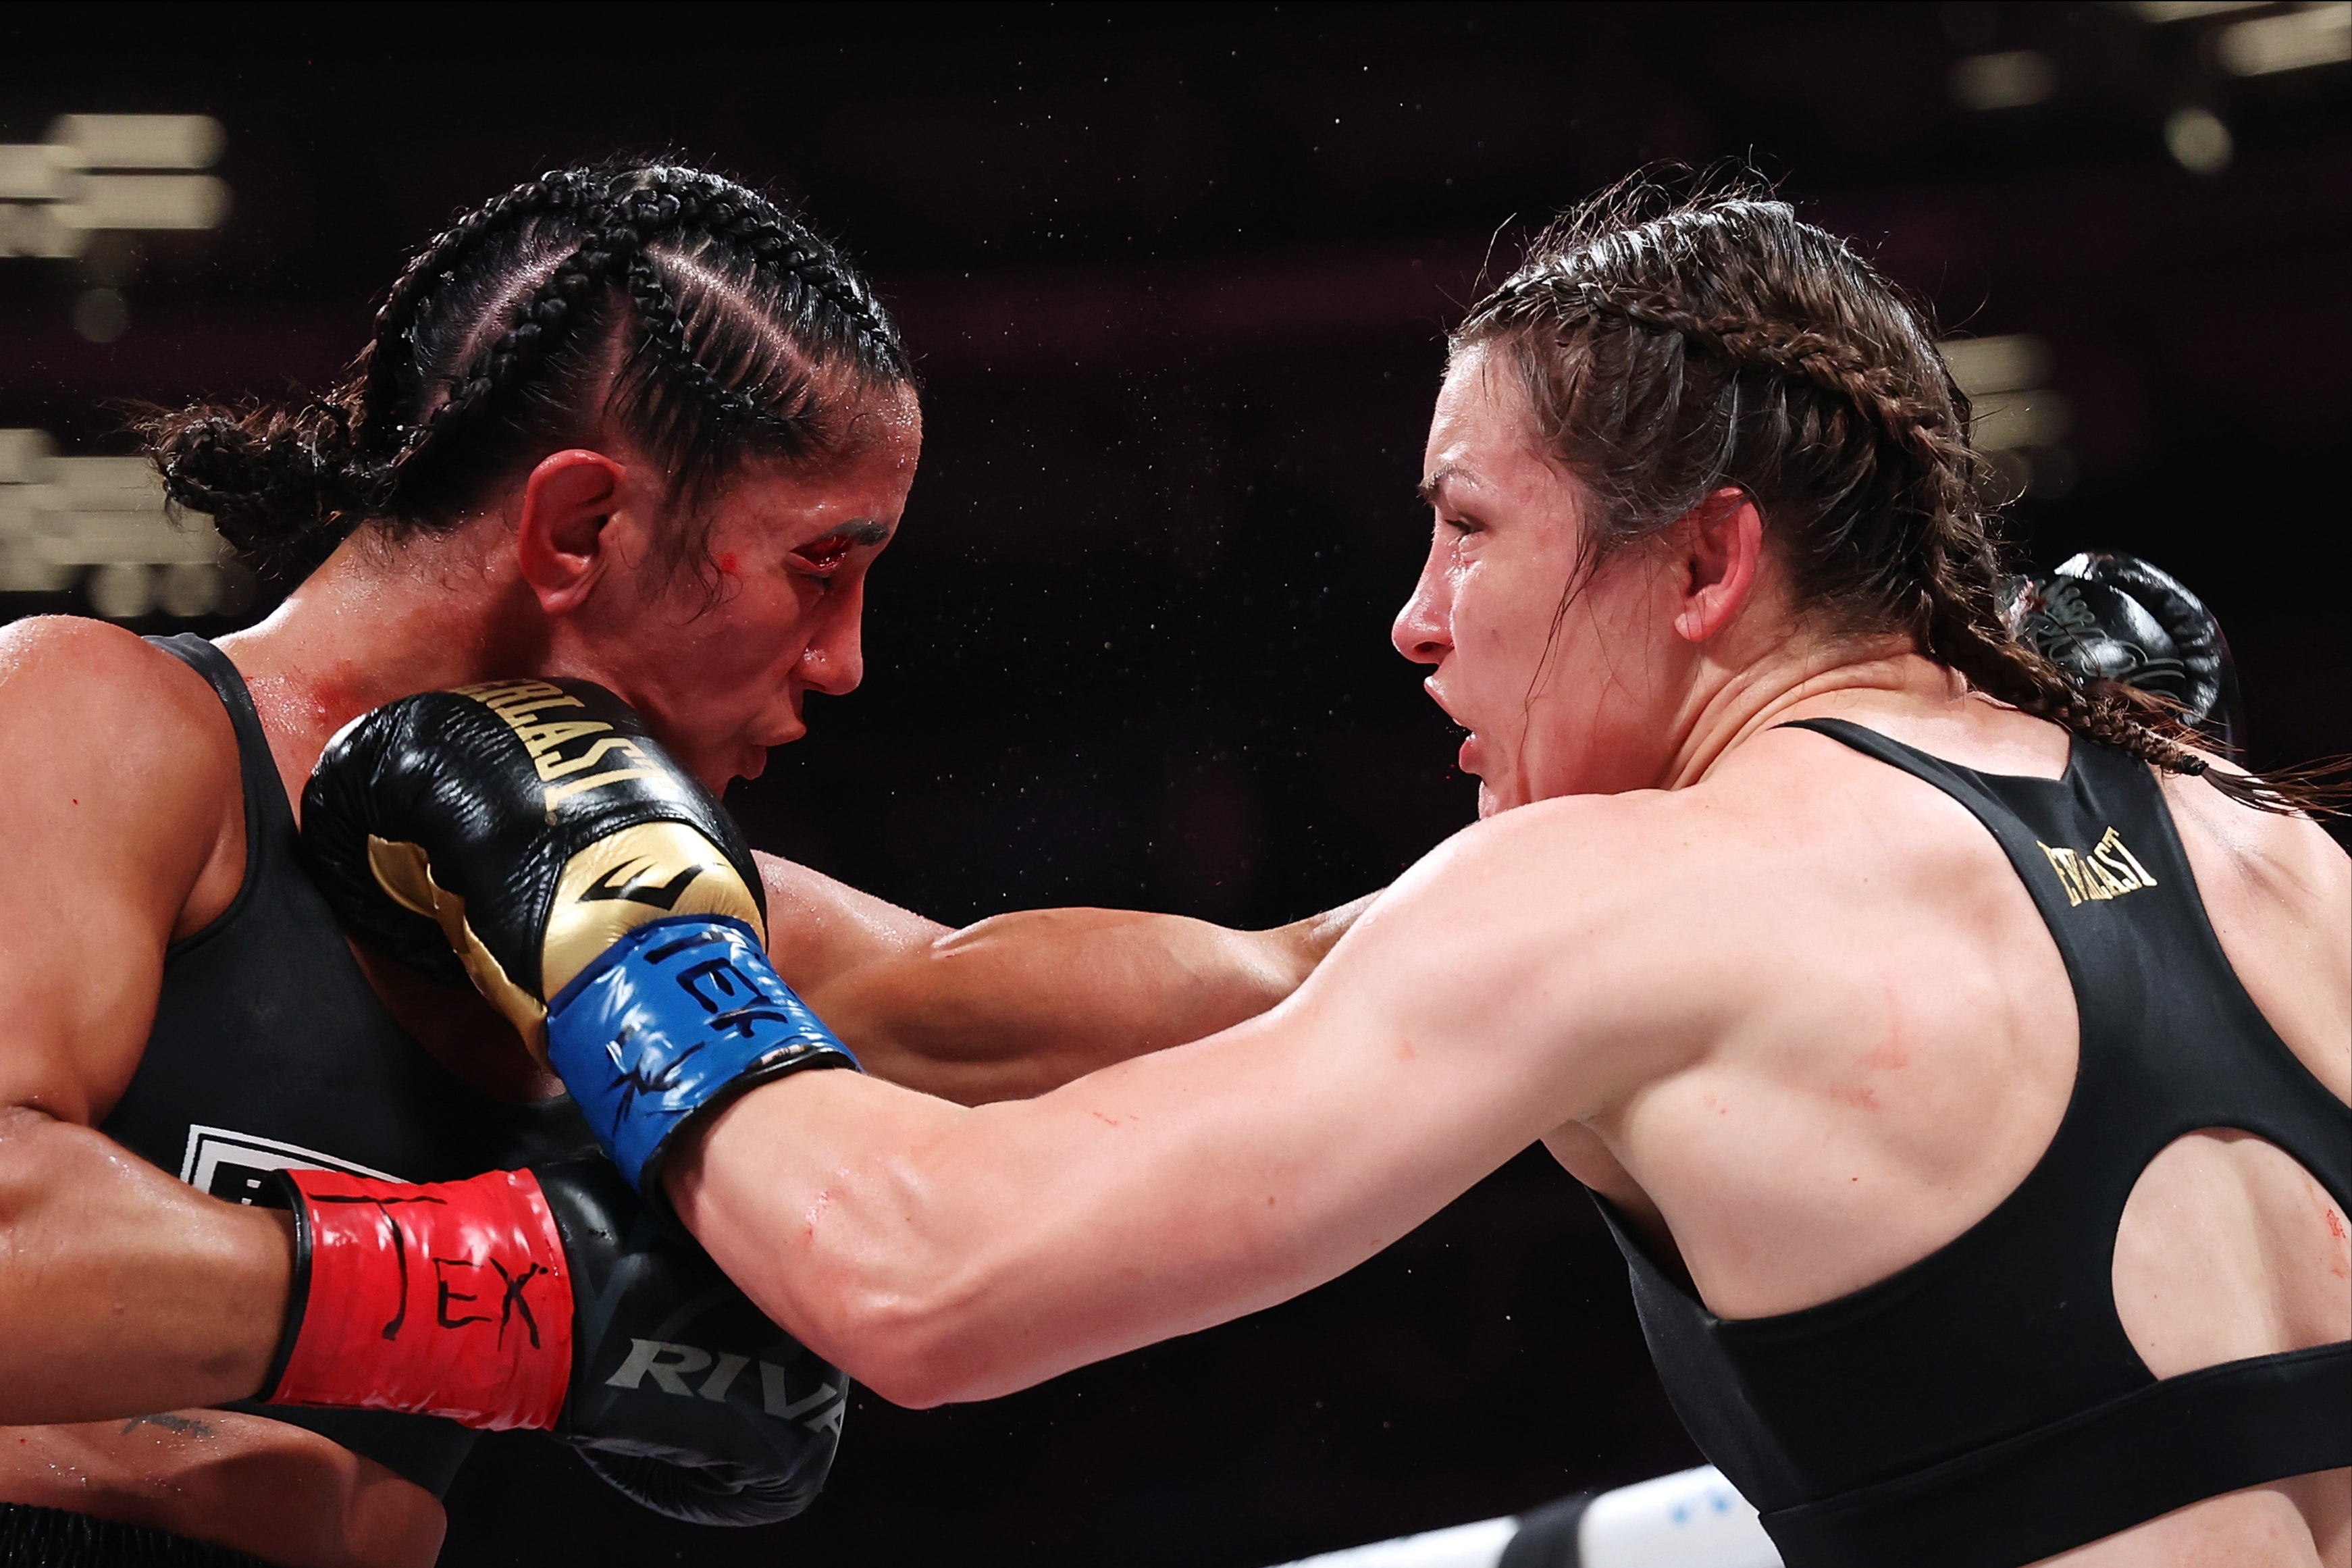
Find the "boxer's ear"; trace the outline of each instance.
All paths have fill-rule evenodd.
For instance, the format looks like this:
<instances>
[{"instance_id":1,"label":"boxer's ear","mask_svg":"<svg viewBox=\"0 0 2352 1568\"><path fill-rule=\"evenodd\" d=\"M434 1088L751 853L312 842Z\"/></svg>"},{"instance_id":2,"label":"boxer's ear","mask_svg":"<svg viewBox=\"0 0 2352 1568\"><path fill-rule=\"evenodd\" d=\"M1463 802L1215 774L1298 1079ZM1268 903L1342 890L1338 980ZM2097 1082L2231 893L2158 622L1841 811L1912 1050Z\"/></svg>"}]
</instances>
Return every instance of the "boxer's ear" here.
<instances>
[{"instance_id":1,"label":"boxer's ear","mask_svg":"<svg viewBox=\"0 0 2352 1568\"><path fill-rule=\"evenodd\" d=\"M576 448L555 452L535 466L527 479L516 533L516 546L521 572L547 615L564 615L579 607L614 564L617 542L612 526L625 500L627 469L602 453Z\"/></svg>"},{"instance_id":2,"label":"boxer's ear","mask_svg":"<svg viewBox=\"0 0 2352 1568\"><path fill-rule=\"evenodd\" d=\"M1715 491L1682 519L1670 535L1679 600L1675 624L1675 632L1692 643L1703 643L1720 633L1751 595L1762 564L1762 521L1754 501L1741 489L1727 488Z\"/></svg>"}]
</instances>

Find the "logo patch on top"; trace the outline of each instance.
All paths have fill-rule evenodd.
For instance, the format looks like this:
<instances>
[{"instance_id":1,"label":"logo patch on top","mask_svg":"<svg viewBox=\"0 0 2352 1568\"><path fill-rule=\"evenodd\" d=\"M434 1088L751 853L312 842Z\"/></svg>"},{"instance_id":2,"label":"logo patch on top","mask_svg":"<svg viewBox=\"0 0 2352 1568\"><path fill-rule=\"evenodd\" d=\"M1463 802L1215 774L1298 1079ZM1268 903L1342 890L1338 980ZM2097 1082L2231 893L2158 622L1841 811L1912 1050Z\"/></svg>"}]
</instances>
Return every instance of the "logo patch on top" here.
<instances>
[{"instance_id":1,"label":"logo patch on top","mask_svg":"<svg viewBox=\"0 0 2352 1568\"><path fill-rule=\"evenodd\" d=\"M2158 881L2125 846L2112 826L2088 852L2039 844L2068 897L2070 909L2089 901L2106 901L2129 892L2156 886Z\"/></svg>"},{"instance_id":2,"label":"logo patch on top","mask_svg":"<svg viewBox=\"0 0 2352 1568\"><path fill-rule=\"evenodd\" d=\"M276 1140L205 1125L191 1124L179 1178L211 1196L249 1206L262 1196L267 1175L279 1170L320 1170L394 1182L398 1177L342 1159Z\"/></svg>"}]
</instances>

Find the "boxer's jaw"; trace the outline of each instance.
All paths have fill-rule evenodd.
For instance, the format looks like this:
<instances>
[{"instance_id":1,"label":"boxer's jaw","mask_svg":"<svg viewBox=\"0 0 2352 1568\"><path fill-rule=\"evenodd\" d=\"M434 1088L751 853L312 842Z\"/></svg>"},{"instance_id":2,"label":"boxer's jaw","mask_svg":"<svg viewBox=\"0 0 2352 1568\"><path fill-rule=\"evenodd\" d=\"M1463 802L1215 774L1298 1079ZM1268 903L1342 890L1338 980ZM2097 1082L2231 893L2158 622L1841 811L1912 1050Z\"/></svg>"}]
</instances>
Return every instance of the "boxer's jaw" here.
<instances>
[{"instance_id":1,"label":"boxer's jaw","mask_svg":"<svg viewBox=\"0 0 2352 1568\"><path fill-rule=\"evenodd\" d=\"M556 637L551 658L573 674L605 684L636 707L675 757L713 791L763 772L768 750L804 735L803 698L809 690L841 696L855 689L863 676L862 622L866 574L896 531L919 458L920 426L911 416L882 426L855 453L811 473L774 465L740 475L713 498L700 570L690 564L631 594L625 581Z\"/></svg>"},{"instance_id":2,"label":"boxer's jaw","mask_svg":"<svg viewBox=\"0 0 2352 1568\"><path fill-rule=\"evenodd\" d=\"M457 516L418 521L420 527L359 527L262 624L223 640L260 702L292 795L330 735L359 714L413 693L528 675L594 680L631 702L681 763L713 790L762 771L768 749L801 737L805 691L846 692L859 684L864 572L898 526L920 452L921 416L914 392L901 385L869 386L845 372L835 439L824 452L738 468L684 519L669 469L611 427L587 434L591 445L548 453Z\"/></svg>"}]
</instances>

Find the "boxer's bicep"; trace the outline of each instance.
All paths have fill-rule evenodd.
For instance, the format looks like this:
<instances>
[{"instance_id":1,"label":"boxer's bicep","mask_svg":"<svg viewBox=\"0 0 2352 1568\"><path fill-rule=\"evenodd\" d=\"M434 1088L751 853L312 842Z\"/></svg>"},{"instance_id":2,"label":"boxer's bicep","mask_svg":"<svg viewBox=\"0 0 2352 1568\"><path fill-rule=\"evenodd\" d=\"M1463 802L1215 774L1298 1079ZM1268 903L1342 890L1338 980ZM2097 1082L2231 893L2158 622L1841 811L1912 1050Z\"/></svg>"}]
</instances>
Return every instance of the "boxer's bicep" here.
<instances>
[{"instance_id":1,"label":"boxer's bicep","mask_svg":"<svg viewBox=\"0 0 2352 1568\"><path fill-rule=\"evenodd\" d=\"M1006 1289L1066 1296L1056 1318L1100 1321L1103 1345L1122 1349L1236 1316L1319 1285L1392 1243L1541 1136L1684 1066L1704 1046L1711 979L1687 940L1690 892L1658 888L1647 835L1631 830L1612 805L1484 825L1432 857L1379 899L1292 999L1213 1038L1107 1069L1005 1115L1033 1120L1036 1163L1013 1164L1045 1217L1003 1278ZM1010 1194L982 1179L986 1158L971 1175L941 1184L975 1204L967 1224ZM990 1134L982 1111L943 1138L943 1148L972 1148Z\"/></svg>"},{"instance_id":2,"label":"boxer's bicep","mask_svg":"<svg viewBox=\"0 0 2352 1568\"><path fill-rule=\"evenodd\" d=\"M11 1028L0 1047L0 1105L28 1106L71 1122L100 1121L131 1078L152 1023L164 952L201 878L242 844L236 754L217 703L194 705L181 676L209 701L200 680L163 655L113 627L48 620L0 632L0 774L10 801L10 832L0 854L0 997ZM224 823L235 828L236 844L223 845Z\"/></svg>"},{"instance_id":3,"label":"boxer's bicep","mask_svg":"<svg viewBox=\"0 0 2352 1568\"><path fill-rule=\"evenodd\" d=\"M1522 809L1457 836L1382 896L1300 993L1298 1009L1328 1016L1316 1029L1318 1050L1377 1064L1384 1053L1402 1079L1434 1079L1472 1092L1459 1113L1476 1117L1488 1101L1510 1107L1509 1126L1531 1121L1537 1134L1583 1117L1687 1063L1708 1041L1707 1019L1721 1010L1723 986L1709 948L1706 888L1661 874L1655 831L1616 803L1579 799ZM1410 1097L1397 1115L1420 1114Z\"/></svg>"}]
</instances>

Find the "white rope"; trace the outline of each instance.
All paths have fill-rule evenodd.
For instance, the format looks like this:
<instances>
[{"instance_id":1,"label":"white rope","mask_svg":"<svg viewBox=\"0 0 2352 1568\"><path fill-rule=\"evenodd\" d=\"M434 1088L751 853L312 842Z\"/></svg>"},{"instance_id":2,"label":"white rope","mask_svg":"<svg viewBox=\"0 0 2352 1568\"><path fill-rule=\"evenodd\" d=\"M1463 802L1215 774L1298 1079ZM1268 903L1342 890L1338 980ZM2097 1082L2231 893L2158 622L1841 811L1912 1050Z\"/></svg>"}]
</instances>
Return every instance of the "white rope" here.
<instances>
[{"instance_id":1,"label":"white rope","mask_svg":"<svg viewBox=\"0 0 2352 1568\"><path fill-rule=\"evenodd\" d=\"M1321 1554L1282 1568L1495 1568L1519 1525L1515 1518L1500 1518Z\"/></svg>"},{"instance_id":2,"label":"white rope","mask_svg":"<svg viewBox=\"0 0 2352 1568\"><path fill-rule=\"evenodd\" d=\"M1780 1558L1758 1520L1758 1512L1713 1467L1703 1467L1611 1491L1594 1500L1580 1522L1580 1568L1782 1568Z\"/></svg>"},{"instance_id":3,"label":"white rope","mask_svg":"<svg viewBox=\"0 0 2352 1568\"><path fill-rule=\"evenodd\" d=\"M1781 1560L1759 1522L1756 1510L1712 1467L1703 1467L1612 1490L1593 1499L1570 1519L1560 1518L1556 1540L1529 1540L1517 1556L1532 1557L1528 1568L1781 1568ZM1283 1568L1497 1568L1522 1530L1522 1520L1505 1517L1319 1555ZM1549 1530L1541 1514L1531 1516L1526 1529L1539 1535Z\"/></svg>"}]
</instances>

